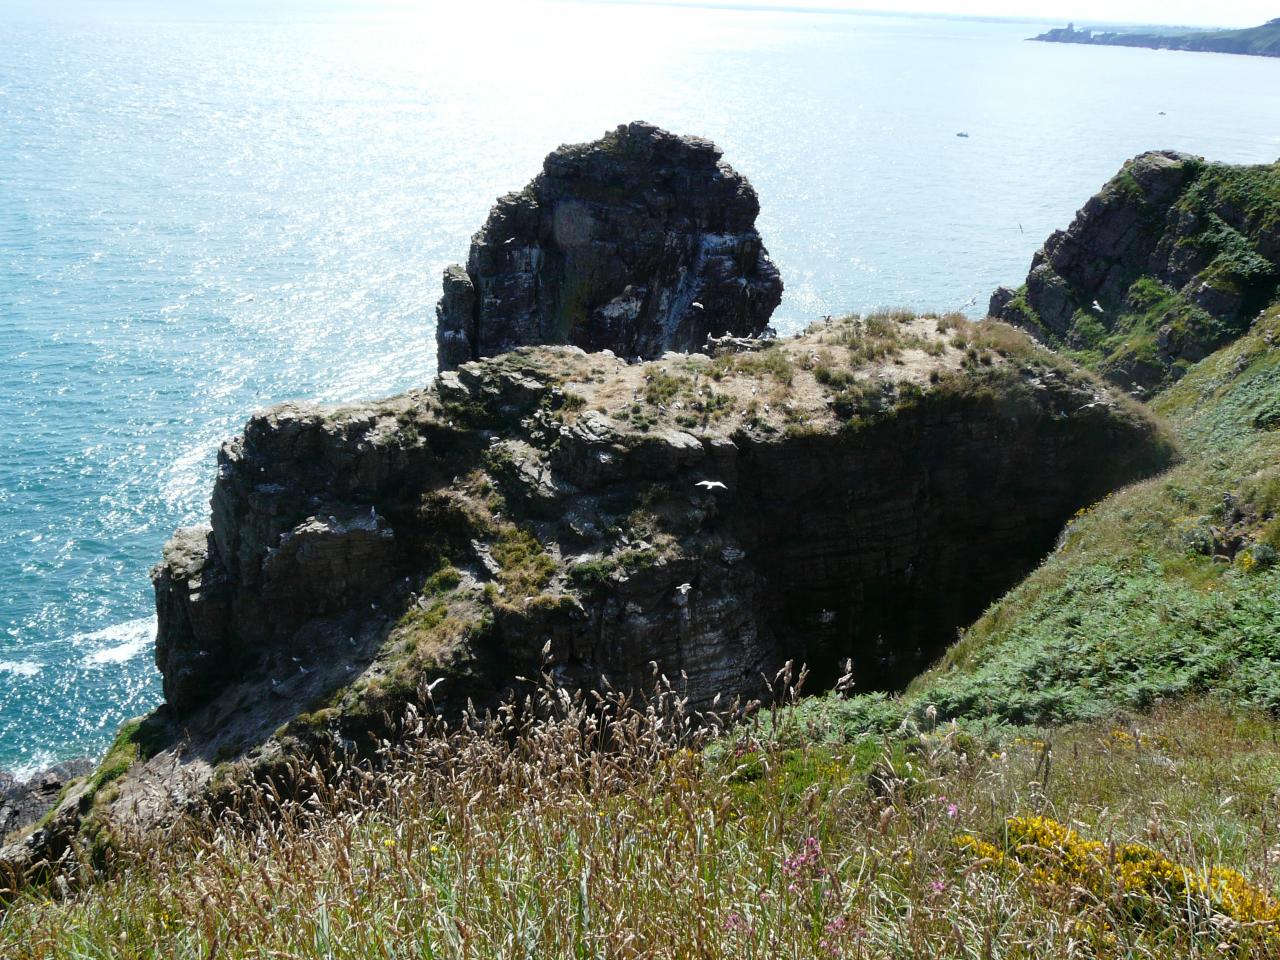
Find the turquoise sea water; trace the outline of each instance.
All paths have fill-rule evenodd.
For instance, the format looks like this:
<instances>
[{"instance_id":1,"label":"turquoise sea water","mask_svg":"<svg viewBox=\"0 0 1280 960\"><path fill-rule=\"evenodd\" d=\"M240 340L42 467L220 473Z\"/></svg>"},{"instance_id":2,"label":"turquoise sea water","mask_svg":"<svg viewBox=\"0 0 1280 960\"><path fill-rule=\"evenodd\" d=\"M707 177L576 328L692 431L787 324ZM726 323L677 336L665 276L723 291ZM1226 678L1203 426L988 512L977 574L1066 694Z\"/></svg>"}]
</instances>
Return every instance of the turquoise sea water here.
<instances>
[{"instance_id":1,"label":"turquoise sea water","mask_svg":"<svg viewBox=\"0 0 1280 960\"><path fill-rule=\"evenodd\" d=\"M1022 43L1043 24L556 2L439 4L282 4L73 2L0 0L0 768L28 769L54 759L102 750L121 720L158 702L149 570L172 527L205 518L216 447L253 409L292 397L350 401L425 383L434 373L433 310L443 266L461 257L496 195L523 186L555 144L588 139L633 118L715 138L761 194L761 229L788 285L775 325L787 333L824 314L898 304L980 312L992 287L1022 277L1032 252L1131 154L1168 146L1240 163L1280 157L1280 61L1236 57Z\"/></svg>"}]
</instances>

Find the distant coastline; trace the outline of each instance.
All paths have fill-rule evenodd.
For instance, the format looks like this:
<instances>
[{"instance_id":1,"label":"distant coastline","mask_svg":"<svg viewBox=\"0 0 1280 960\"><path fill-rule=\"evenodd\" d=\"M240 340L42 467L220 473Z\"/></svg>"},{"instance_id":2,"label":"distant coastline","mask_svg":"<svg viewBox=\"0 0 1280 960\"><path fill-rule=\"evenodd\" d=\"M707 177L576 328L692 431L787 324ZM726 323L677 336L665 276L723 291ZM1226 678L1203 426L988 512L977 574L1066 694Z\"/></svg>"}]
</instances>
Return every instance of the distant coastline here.
<instances>
[{"instance_id":1,"label":"distant coastline","mask_svg":"<svg viewBox=\"0 0 1280 960\"><path fill-rule=\"evenodd\" d=\"M1094 32L1091 28L1075 29L1074 24L1052 30L1028 39L1044 42L1122 46L1203 52L1227 53L1255 56L1280 57L1280 17L1257 27L1237 30L1193 31L1179 31L1167 33L1139 32Z\"/></svg>"}]
</instances>

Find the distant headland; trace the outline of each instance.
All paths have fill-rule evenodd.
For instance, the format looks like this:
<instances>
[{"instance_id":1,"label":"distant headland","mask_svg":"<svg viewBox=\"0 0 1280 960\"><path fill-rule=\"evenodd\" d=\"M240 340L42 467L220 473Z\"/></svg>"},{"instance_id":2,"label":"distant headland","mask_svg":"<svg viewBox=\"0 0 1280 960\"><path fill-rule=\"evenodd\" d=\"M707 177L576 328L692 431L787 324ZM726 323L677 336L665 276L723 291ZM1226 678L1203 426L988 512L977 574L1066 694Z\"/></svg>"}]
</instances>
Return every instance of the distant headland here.
<instances>
[{"instance_id":1,"label":"distant headland","mask_svg":"<svg viewBox=\"0 0 1280 960\"><path fill-rule=\"evenodd\" d=\"M1165 33L1143 32L1095 32L1089 28L1078 30L1070 23L1064 28L1054 29L1028 39L1046 42L1109 45L1275 57L1280 56L1280 17L1257 27L1235 30L1193 31L1178 30Z\"/></svg>"}]
</instances>

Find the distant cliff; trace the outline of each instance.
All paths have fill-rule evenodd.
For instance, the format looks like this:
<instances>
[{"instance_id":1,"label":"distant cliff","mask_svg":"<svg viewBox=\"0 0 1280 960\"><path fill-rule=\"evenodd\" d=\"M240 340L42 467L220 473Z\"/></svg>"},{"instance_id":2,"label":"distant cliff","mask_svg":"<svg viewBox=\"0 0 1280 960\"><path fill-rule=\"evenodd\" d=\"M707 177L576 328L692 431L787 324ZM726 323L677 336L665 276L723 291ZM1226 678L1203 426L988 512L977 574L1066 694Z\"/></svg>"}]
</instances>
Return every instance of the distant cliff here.
<instances>
[{"instance_id":1,"label":"distant cliff","mask_svg":"<svg viewBox=\"0 0 1280 960\"><path fill-rule=\"evenodd\" d=\"M1251 166L1224 165L1173 152L1152 152L1132 159L1081 209L1067 229L1054 232L1035 255L1024 285L1016 290L1002 287L991 298L989 314L1021 327L1127 389L1147 394L1181 377L1191 365L1247 331L1260 312L1277 298L1280 274L1280 163Z\"/></svg>"},{"instance_id":2,"label":"distant cliff","mask_svg":"<svg viewBox=\"0 0 1280 960\"><path fill-rule=\"evenodd\" d=\"M1245 29L1193 32L1163 33L1095 32L1088 28L1077 30L1072 23L1064 28L1055 29L1028 39L1045 42L1122 46L1202 52L1210 52L1273 57L1280 56L1280 17L1259 26Z\"/></svg>"}]
</instances>

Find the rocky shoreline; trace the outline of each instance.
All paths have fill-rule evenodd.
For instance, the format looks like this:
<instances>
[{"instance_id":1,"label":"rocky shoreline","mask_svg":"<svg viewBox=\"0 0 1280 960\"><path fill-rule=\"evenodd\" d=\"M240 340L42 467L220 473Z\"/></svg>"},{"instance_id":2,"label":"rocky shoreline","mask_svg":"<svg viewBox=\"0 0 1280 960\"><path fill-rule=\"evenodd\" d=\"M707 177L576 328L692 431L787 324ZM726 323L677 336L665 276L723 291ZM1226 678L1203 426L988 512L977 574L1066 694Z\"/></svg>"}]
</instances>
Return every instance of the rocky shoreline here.
<instances>
[{"instance_id":1,"label":"rocky shoreline","mask_svg":"<svg viewBox=\"0 0 1280 960\"><path fill-rule=\"evenodd\" d=\"M55 764L21 779L10 773L0 769L0 838L34 825L56 804L65 788L74 781L87 776L96 767L96 762L88 758L76 758Z\"/></svg>"}]
</instances>

